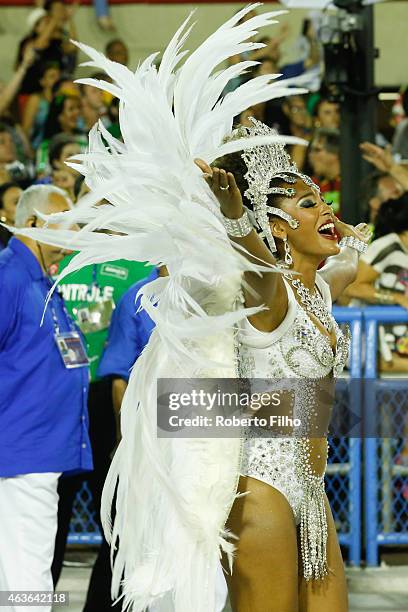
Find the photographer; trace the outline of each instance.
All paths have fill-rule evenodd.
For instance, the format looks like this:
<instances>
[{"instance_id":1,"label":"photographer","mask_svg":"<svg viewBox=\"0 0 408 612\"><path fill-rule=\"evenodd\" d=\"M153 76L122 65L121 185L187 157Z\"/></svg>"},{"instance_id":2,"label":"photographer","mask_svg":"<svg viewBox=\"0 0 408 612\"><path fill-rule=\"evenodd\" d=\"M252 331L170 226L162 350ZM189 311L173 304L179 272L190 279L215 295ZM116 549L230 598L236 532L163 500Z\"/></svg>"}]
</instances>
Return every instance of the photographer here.
<instances>
[{"instance_id":1,"label":"photographer","mask_svg":"<svg viewBox=\"0 0 408 612\"><path fill-rule=\"evenodd\" d=\"M16 148L11 131L5 124L0 123L0 185L12 181L17 183L24 187L28 186L35 177L35 173L33 165L30 162L23 164L19 161Z\"/></svg>"}]
</instances>

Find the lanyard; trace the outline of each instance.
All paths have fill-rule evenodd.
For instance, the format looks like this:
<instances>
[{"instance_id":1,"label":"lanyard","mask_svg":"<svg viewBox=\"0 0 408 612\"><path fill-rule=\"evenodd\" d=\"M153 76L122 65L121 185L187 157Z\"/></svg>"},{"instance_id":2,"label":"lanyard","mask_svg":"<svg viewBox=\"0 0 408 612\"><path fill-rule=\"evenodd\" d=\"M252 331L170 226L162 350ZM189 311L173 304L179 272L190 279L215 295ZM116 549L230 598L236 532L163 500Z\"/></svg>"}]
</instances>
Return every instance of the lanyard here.
<instances>
[{"instance_id":1,"label":"lanyard","mask_svg":"<svg viewBox=\"0 0 408 612\"><path fill-rule=\"evenodd\" d=\"M56 309L54 305L54 300L58 298L61 302L62 309L64 313L67 322L71 331L77 331L72 319L67 310L64 302L63 298L58 295L52 294L49 304L51 312L55 334L59 335L60 331L61 331ZM44 279L49 282L47 283L50 289L53 284L51 280L47 275Z\"/></svg>"}]
</instances>

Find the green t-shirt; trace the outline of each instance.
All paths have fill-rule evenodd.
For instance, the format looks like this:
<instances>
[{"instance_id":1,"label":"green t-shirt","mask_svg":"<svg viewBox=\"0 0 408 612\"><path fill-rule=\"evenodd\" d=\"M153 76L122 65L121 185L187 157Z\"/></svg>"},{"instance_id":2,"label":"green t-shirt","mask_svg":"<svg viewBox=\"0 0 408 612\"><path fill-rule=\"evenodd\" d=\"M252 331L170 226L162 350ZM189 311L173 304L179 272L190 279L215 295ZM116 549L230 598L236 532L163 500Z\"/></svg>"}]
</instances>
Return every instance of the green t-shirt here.
<instances>
[{"instance_id":1,"label":"green t-shirt","mask_svg":"<svg viewBox=\"0 0 408 612\"><path fill-rule=\"evenodd\" d=\"M152 268L142 263L124 260L117 261L87 266L63 279L59 286L59 290L63 297L68 310L82 331L86 339L88 356L90 361L91 382L97 380L96 372L106 343L112 311L122 295L130 286L149 275ZM67 266L74 255L70 255L62 260L59 267L59 273Z\"/></svg>"}]
</instances>

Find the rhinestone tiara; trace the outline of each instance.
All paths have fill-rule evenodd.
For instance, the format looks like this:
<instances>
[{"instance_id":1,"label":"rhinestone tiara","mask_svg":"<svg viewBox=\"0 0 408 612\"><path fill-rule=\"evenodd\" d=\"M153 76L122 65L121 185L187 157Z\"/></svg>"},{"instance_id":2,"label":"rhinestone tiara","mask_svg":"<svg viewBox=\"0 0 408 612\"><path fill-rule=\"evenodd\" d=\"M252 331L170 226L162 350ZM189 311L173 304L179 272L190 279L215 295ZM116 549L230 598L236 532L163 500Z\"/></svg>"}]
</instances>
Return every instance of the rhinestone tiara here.
<instances>
[{"instance_id":1,"label":"rhinestone tiara","mask_svg":"<svg viewBox=\"0 0 408 612\"><path fill-rule=\"evenodd\" d=\"M284 144L278 143L245 149L241 154L247 168L245 178L248 184L248 188L243 195L251 202L255 219L259 229L259 236L266 240L272 252L276 252L276 244L270 228L268 214L273 214L279 216L289 223L290 227L295 228L299 225L297 220L278 208L268 205L268 194L278 194L293 198L296 194L296 190L292 187L270 187L271 179L280 178L289 184L294 184L299 178L306 184L320 191L319 187L314 183L310 177L300 172L286 151ZM236 136L246 137L278 135L278 132L252 117L249 119L254 127L239 127Z\"/></svg>"}]
</instances>

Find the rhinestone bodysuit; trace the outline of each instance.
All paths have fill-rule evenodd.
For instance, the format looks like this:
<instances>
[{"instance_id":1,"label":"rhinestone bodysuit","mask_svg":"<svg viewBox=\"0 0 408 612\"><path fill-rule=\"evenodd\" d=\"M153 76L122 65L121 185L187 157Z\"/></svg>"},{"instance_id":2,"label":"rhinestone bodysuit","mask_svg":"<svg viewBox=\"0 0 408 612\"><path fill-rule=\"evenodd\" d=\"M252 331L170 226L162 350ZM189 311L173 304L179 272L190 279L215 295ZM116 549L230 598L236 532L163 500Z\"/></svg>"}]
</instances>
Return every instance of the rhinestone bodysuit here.
<instances>
[{"instance_id":1,"label":"rhinestone bodysuit","mask_svg":"<svg viewBox=\"0 0 408 612\"><path fill-rule=\"evenodd\" d=\"M284 320L277 329L269 333L258 331L246 319L241 325L239 336L239 354L240 376L247 378L284 380L298 379L301 389L295 395L293 416L308 424L307 434L289 437L268 437L256 435L253 430L244 434L241 474L258 479L274 487L285 496L292 509L296 523L300 526L300 534L304 575L306 579L321 578L327 574L326 552L327 530L324 489L324 475L327 459L327 442L325 438L313 438L310 434L310 421L317 413L320 405L314 390L318 385L316 381L336 377L341 373L347 361L349 345L349 338L339 327L333 318L333 328L336 338L336 347L332 349L329 338L321 332L295 298L293 291L288 282L284 280L288 295L288 311ZM327 305L331 310L331 295L327 284L317 273L316 285Z\"/></svg>"}]
</instances>

